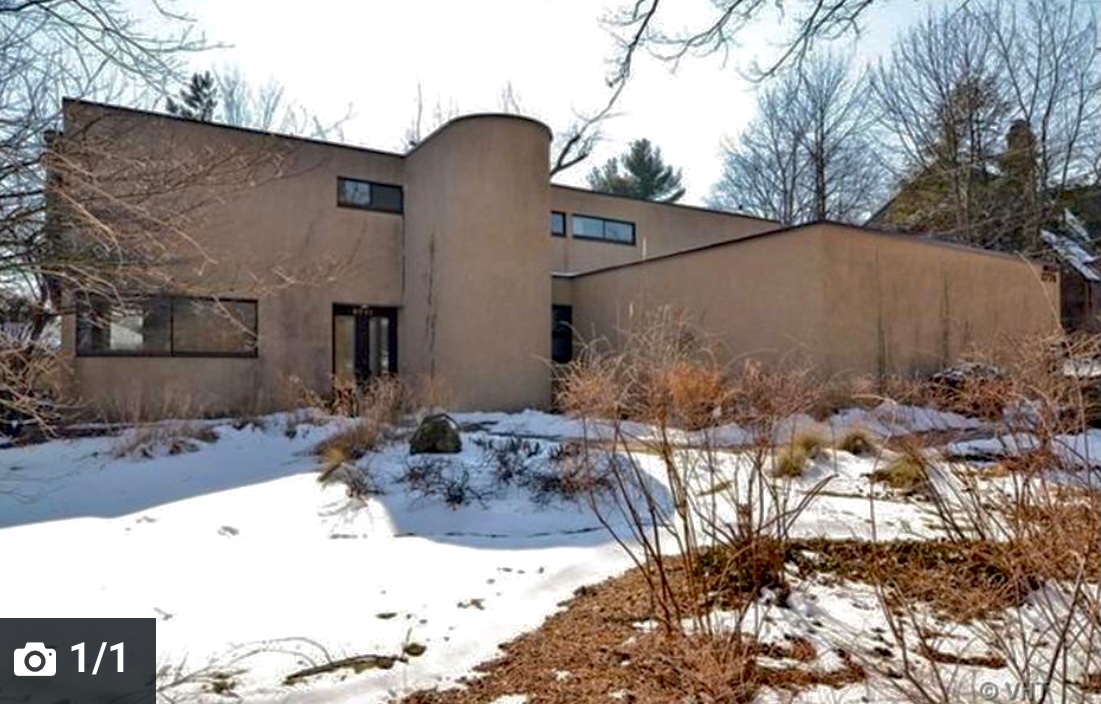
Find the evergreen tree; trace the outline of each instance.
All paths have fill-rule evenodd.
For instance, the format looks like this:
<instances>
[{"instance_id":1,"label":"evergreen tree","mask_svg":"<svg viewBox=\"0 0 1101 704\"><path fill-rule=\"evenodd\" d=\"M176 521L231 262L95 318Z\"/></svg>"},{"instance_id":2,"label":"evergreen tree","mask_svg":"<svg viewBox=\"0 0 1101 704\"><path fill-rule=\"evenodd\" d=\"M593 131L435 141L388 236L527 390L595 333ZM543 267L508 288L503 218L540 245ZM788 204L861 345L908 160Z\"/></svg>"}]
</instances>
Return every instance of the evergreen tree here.
<instances>
[{"instance_id":1,"label":"evergreen tree","mask_svg":"<svg viewBox=\"0 0 1101 704\"><path fill-rule=\"evenodd\" d=\"M660 148L654 147L647 138L632 141L627 152L619 157L608 160L603 166L592 170L588 178L589 185L595 191L669 203L678 201L686 192L682 184L682 172L664 163Z\"/></svg>"},{"instance_id":2,"label":"evergreen tree","mask_svg":"<svg viewBox=\"0 0 1101 704\"><path fill-rule=\"evenodd\" d=\"M206 122L212 121L218 104L216 87L214 78L210 72L193 74L186 88L179 91L180 102L168 97L166 107L169 113L189 119Z\"/></svg>"}]
</instances>

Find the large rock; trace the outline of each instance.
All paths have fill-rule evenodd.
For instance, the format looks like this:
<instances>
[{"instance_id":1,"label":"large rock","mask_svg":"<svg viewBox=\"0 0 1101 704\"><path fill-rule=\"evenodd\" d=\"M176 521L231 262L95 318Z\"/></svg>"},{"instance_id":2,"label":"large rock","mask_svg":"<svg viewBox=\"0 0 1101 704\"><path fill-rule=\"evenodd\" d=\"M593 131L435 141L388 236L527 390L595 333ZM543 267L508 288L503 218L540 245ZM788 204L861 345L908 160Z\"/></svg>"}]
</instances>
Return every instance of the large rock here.
<instances>
[{"instance_id":1,"label":"large rock","mask_svg":"<svg viewBox=\"0 0 1101 704\"><path fill-rule=\"evenodd\" d=\"M458 425L451 417L445 414L435 414L426 417L417 428L410 441L410 454L452 454L461 452L462 446Z\"/></svg>"}]
</instances>

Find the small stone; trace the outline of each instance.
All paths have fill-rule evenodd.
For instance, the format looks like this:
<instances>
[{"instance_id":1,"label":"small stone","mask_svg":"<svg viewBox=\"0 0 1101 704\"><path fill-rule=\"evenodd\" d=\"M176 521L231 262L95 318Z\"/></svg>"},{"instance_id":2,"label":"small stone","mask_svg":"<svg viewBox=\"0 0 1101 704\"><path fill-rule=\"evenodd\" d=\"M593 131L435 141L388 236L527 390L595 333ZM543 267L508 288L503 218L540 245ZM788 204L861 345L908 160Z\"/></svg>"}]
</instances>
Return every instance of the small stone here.
<instances>
[{"instance_id":1,"label":"small stone","mask_svg":"<svg viewBox=\"0 0 1101 704\"><path fill-rule=\"evenodd\" d=\"M427 649L425 645L415 642L409 642L403 648L403 652L410 657L418 657L424 654Z\"/></svg>"}]
</instances>

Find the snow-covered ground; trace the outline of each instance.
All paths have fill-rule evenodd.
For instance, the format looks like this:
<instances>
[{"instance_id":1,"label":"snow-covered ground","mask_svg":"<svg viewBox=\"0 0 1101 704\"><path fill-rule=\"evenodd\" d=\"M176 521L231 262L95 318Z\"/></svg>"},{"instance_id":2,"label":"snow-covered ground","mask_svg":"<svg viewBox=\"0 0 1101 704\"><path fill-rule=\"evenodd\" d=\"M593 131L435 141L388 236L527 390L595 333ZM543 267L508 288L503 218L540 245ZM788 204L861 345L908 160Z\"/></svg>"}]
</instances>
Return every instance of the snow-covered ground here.
<instances>
[{"instance_id":1,"label":"snow-covered ground","mask_svg":"<svg viewBox=\"0 0 1101 704\"><path fill-rule=\"evenodd\" d=\"M423 496L401 479L409 467L408 445L400 441L361 459L381 493L365 499L349 499L342 484L319 484L314 446L346 425L345 420L284 413L264 418L259 426L212 423L216 442L194 442L195 451L171 454L161 448L116 458L125 438L97 437L0 450L0 551L7 574L0 595L0 616L156 617L161 684L181 699L222 701L221 687L249 701L379 702L418 688L454 681L497 653L499 644L535 627L578 587L627 570L631 563L584 501L558 497L538 502L526 487L494 485L484 443L498 434L532 438L542 457L563 440L582 436L580 422L532 411L516 414L462 414L464 451L448 460L450 471L467 473L479 499L453 509L438 496ZM784 481L795 498L826 478L826 490L801 518L794 532L803 536L871 537L873 494L878 537L934 536L937 529L928 504L878 491L867 479L876 462L827 449L802 478ZM845 411L820 424L808 418L793 418L784 433L815 431L830 436L857 425L882 436L937 429L972 430L980 425L969 418L886 404L871 411ZM338 671L283 684L288 674L343 658L367 655L402 658L386 667ZM721 456L719 481L736 475L744 458L733 447ZM731 446L745 441L745 431L730 427L717 432ZM656 479L662 475L657 459L640 459ZM696 438L684 434L685 453Z\"/></svg>"},{"instance_id":2,"label":"snow-covered ground","mask_svg":"<svg viewBox=\"0 0 1101 704\"><path fill-rule=\"evenodd\" d=\"M364 503L347 499L342 485L320 486L311 449L341 424L299 425L294 439L286 436L284 418L270 417L265 429L216 426L217 442L199 444L198 451L147 459L112 459L116 438L70 440L0 451L0 548L5 570L0 616L157 617L158 659L167 679L192 673L200 686L208 676L232 675L236 693L251 700L310 701L381 701L395 693L458 676L495 654L498 644L534 627L578 586L626 569L628 561L598 530L599 524L580 504L566 503L540 508L523 495L495 497L491 505L449 509L438 499L421 499L383 481L385 493ZM293 671L339 658L365 654L400 655L409 642L426 646L424 653L390 669L320 677L286 688L281 680ZM407 446L398 445L370 459L381 472L403 468ZM474 463L479 452L468 440L463 456Z\"/></svg>"}]
</instances>

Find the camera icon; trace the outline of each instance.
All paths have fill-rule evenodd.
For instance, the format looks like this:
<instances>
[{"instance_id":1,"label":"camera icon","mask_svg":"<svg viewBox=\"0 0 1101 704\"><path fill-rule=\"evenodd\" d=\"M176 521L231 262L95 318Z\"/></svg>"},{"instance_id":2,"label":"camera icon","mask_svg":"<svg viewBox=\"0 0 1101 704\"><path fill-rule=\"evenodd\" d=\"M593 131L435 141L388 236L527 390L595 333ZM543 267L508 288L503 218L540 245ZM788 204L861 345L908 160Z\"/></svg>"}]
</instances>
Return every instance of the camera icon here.
<instances>
[{"instance_id":1,"label":"camera icon","mask_svg":"<svg viewBox=\"0 0 1101 704\"><path fill-rule=\"evenodd\" d=\"M47 677L56 675L56 650L47 648L43 642L28 642L25 647L14 651L14 675L28 677Z\"/></svg>"}]
</instances>

